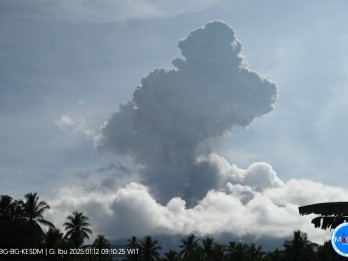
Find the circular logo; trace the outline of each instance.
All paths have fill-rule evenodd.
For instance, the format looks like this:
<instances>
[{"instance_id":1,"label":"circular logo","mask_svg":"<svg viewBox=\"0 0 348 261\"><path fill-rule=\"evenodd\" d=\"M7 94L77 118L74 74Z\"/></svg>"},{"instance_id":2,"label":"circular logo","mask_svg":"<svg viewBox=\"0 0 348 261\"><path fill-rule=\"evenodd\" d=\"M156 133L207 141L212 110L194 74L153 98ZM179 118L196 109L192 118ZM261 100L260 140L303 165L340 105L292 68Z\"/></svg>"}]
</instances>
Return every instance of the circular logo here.
<instances>
[{"instance_id":1,"label":"circular logo","mask_svg":"<svg viewBox=\"0 0 348 261\"><path fill-rule=\"evenodd\" d=\"M343 223L336 227L332 233L331 240L332 245L335 251L339 254L345 257L348 257L348 223Z\"/></svg>"}]
</instances>

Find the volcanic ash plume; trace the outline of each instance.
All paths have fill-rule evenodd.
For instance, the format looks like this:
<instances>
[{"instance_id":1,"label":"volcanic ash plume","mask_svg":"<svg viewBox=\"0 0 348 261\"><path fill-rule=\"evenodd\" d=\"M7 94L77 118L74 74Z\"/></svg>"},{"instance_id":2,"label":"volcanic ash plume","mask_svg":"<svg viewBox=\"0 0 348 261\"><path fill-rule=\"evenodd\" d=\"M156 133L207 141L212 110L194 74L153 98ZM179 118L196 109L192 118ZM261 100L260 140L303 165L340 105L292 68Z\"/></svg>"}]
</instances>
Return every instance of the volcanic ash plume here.
<instances>
[{"instance_id":1,"label":"volcanic ash plume","mask_svg":"<svg viewBox=\"0 0 348 261\"><path fill-rule=\"evenodd\" d=\"M126 104L121 105L119 109L108 121L102 129L102 134L98 142L98 147L102 150L130 157L138 164L142 166L142 179L144 184L148 186L160 202L165 203L175 196L183 197L188 202L192 202L205 196L209 189L219 189L226 186L226 182L241 183L249 179L238 170L233 171L233 166L228 165L228 171L222 173L221 168L222 157L201 150L201 145L207 140L221 135L237 126L245 127L249 125L254 119L272 111L278 93L276 85L269 80L248 69L241 54L242 44L235 38L234 31L227 24L218 21L208 23L204 28L199 28L191 32L189 36L179 42L179 47L184 58L177 58L172 63L177 69L173 70L157 69L144 78L134 92L133 99Z\"/></svg>"}]
</instances>

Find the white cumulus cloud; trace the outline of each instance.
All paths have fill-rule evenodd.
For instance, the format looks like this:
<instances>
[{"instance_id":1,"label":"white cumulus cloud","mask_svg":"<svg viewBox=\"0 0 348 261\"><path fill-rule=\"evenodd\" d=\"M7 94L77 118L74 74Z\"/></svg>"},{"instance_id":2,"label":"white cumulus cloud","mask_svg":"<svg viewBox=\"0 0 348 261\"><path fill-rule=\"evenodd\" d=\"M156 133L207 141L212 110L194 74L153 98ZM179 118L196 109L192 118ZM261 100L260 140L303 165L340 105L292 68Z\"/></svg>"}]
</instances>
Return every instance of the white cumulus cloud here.
<instances>
[{"instance_id":1,"label":"white cumulus cloud","mask_svg":"<svg viewBox=\"0 0 348 261\"><path fill-rule=\"evenodd\" d=\"M261 191L257 191L247 184L242 184L226 182L226 190L209 190L203 198L192 207L188 207L185 200L179 197L174 197L165 205L158 202L150 192L149 188L139 183L130 183L122 188L96 191L89 191L82 186L78 187L66 186L59 191L56 199L49 202L52 208L47 218L54 221L58 225L64 223L64 217L76 209L85 213L90 219L94 231L105 234L111 239L128 238L132 235L140 236L149 235L182 235L194 233L200 236L210 235L217 236L227 233L239 238L250 237L259 238L268 237L280 238L291 235L294 230L300 229L308 233L311 240L320 243L329 239L329 232L313 228L310 216L300 216L298 212L298 206L319 201L342 200L347 191L343 189L305 180L293 180L285 182L278 180L283 184L270 187ZM271 170L269 174L275 172Z\"/></svg>"}]
</instances>

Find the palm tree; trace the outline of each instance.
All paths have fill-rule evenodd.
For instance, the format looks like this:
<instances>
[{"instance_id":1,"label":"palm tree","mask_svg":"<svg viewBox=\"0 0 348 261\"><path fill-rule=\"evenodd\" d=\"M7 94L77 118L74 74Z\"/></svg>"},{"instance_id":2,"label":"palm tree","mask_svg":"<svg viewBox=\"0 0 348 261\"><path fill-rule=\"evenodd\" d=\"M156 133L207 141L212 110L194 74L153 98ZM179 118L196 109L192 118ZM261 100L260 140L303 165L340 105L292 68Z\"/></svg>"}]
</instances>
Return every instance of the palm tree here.
<instances>
[{"instance_id":1,"label":"palm tree","mask_svg":"<svg viewBox=\"0 0 348 261\"><path fill-rule=\"evenodd\" d=\"M299 230L295 231L294 231L292 240L286 240L283 245L284 246L284 250L285 260L289 260L290 261L294 260L299 261L309 261L314 260L315 256L315 250L316 244L315 244L311 242L307 239L307 234Z\"/></svg>"},{"instance_id":2,"label":"palm tree","mask_svg":"<svg viewBox=\"0 0 348 261\"><path fill-rule=\"evenodd\" d=\"M63 237L63 234L59 229L50 227L48 231L46 233L44 237L44 248L48 249L52 249L55 250L55 254L51 254L45 258L48 260L63 260L63 255L57 253L58 248L59 249L68 249L66 242Z\"/></svg>"},{"instance_id":3,"label":"palm tree","mask_svg":"<svg viewBox=\"0 0 348 261\"><path fill-rule=\"evenodd\" d=\"M57 249L62 246L63 240L63 234L59 229L55 228L48 228L50 229L46 232L44 240L45 244L45 247L49 249L51 248L53 249Z\"/></svg>"},{"instance_id":4,"label":"palm tree","mask_svg":"<svg viewBox=\"0 0 348 261\"><path fill-rule=\"evenodd\" d=\"M199 245L199 241L194 234L190 234L183 239L181 241L182 244L179 246L182 250L181 249L180 253L184 259L185 260L191 261L195 260L196 252L197 252L197 248Z\"/></svg>"},{"instance_id":5,"label":"palm tree","mask_svg":"<svg viewBox=\"0 0 348 261\"><path fill-rule=\"evenodd\" d=\"M152 240L152 237L150 236L145 236L143 240L143 241L140 242L140 256L139 256L141 261L153 261L158 259L159 258L159 254L158 250L162 249L161 248L160 246L157 246L158 241L156 240Z\"/></svg>"},{"instance_id":6,"label":"palm tree","mask_svg":"<svg viewBox=\"0 0 348 261\"><path fill-rule=\"evenodd\" d=\"M254 243L249 244L241 242L237 242L231 241L228 245L225 252L226 253L225 257L226 256L225 260L231 260L248 261L252 261L261 260L261 259L265 254L262 250L262 246L256 247ZM278 260L280 259L276 259L274 260Z\"/></svg>"},{"instance_id":7,"label":"palm tree","mask_svg":"<svg viewBox=\"0 0 348 261\"><path fill-rule=\"evenodd\" d=\"M0 221L5 220L7 218L9 218L10 214L11 206L13 202L13 198L7 195L1 195L0 198Z\"/></svg>"},{"instance_id":8,"label":"palm tree","mask_svg":"<svg viewBox=\"0 0 348 261\"><path fill-rule=\"evenodd\" d=\"M207 261L209 261L213 260L214 250L214 239L210 238L211 237L207 237L202 240L202 245L204 252L205 257Z\"/></svg>"},{"instance_id":9,"label":"palm tree","mask_svg":"<svg viewBox=\"0 0 348 261\"><path fill-rule=\"evenodd\" d=\"M215 244L214 245L212 259L214 261L219 261L223 260L223 259L225 255L225 246L222 244L217 243Z\"/></svg>"},{"instance_id":10,"label":"palm tree","mask_svg":"<svg viewBox=\"0 0 348 261\"><path fill-rule=\"evenodd\" d=\"M255 243L251 243L248 247L247 252L247 259L251 261L259 260L263 257L265 253L262 251L262 247L260 246L259 245L256 249Z\"/></svg>"},{"instance_id":11,"label":"palm tree","mask_svg":"<svg viewBox=\"0 0 348 261\"><path fill-rule=\"evenodd\" d=\"M23 208L22 210L23 202L20 200L13 200L11 196L5 195L1 195L0 198L0 224L23 221L24 223L25 219L23 216Z\"/></svg>"},{"instance_id":12,"label":"palm tree","mask_svg":"<svg viewBox=\"0 0 348 261\"><path fill-rule=\"evenodd\" d=\"M264 261L278 261L283 259L283 255L282 255L283 253L276 248L274 251L269 252L263 256L261 260Z\"/></svg>"},{"instance_id":13,"label":"palm tree","mask_svg":"<svg viewBox=\"0 0 348 261\"><path fill-rule=\"evenodd\" d=\"M168 252L164 253L165 259L164 257L164 261L176 261L180 260L180 257L177 251L173 250L170 249Z\"/></svg>"},{"instance_id":14,"label":"palm tree","mask_svg":"<svg viewBox=\"0 0 348 261\"><path fill-rule=\"evenodd\" d=\"M21 203L23 213L23 217L27 224L28 233L30 236L31 244L37 246L42 243L43 238L45 234L44 229L43 231L42 225L54 228L54 225L43 217L44 212L50 208L48 204L44 201L40 201L37 193L28 193L24 196L25 200Z\"/></svg>"},{"instance_id":15,"label":"palm tree","mask_svg":"<svg viewBox=\"0 0 348 261\"><path fill-rule=\"evenodd\" d=\"M53 224L45 219L44 220L43 214L46 210L50 209L50 206L44 201L39 201L39 196L35 193L28 193L23 197L25 197L25 201L23 203L23 208L24 216L29 224L31 224L36 227L40 229L41 232L43 232L42 227L41 229L40 225L44 225L53 228L55 226Z\"/></svg>"},{"instance_id":16,"label":"palm tree","mask_svg":"<svg viewBox=\"0 0 348 261\"><path fill-rule=\"evenodd\" d=\"M299 207L299 214L304 215L312 214L312 213L321 215L321 216L314 218L312 222L316 228L319 227L323 229L334 229L340 224L348 221L348 202L328 202L326 203L321 203L303 206Z\"/></svg>"},{"instance_id":17,"label":"palm tree","mask_svg":"<svg viewBox=\"0 0 348 261\"><path fill-rule=\"evenodd\" d=\"M245 253L248 246L245 243L239 242L230 241L226 249L226 252L227 260L237 260L242 261L246 259Z\"/></svg>"},{"instance_id":18,"label":"palm tree","mask_svg":"<svg viewBox=\"0 0 348 261\"><path fill-rule=\"evenodd\" d=\"M105 235L99 234L98 234L92 245L95 248L100 249L109 248L110 246L109 240L105 238Z\"/></svg>"},{"instance_id":19,"label":"palm tree","mask_svg":"<svg viewBox=\"0 0 348 261\"><path fill-rule=\"evenodd\" d=\"M81 247L85 239L89 239L89 235L93 233L92 232L91 229L87 228L91 225L88 222L89 218L86 216L82 214L84 213L75 211L70 215L66 218L70 221L63 224L65 227L66 233L65 237L69 239L74 247L77 248Z\"/></svg>"},{"instance_id":20,"label":"palm tree","mask_svg":"<svg viewBox=\"0 0 348 261\"><path fill-rule=\"evenodd\" d=\"M111 255L107 255L103 254L102 249L108 249L110 248L110 244L109 240L105 238L105 235L99 234L98 234L92 245L92 247L99 250L99 254L97 255L96 256L96 260L101 261L103 261L112 260L112 259Z\"/></svg>"},{"instance_id":21,"label":"palm tree","mask_svg":"<svg viewBox=\"0 0 348 261\"><path fill-rule=\"evenodd\" d=\"M23 210L22 208L23 202L19 200L13 200L13 198L7 195L1 195L0 198L0 246L6 248L17 247L21 247L28 246L29 241L27 235L27 226L25 218L23 216Z\"/></svg>"},{"instance_id":22,"label":"palm tree","mask_svg":"<svg viewBox=\"0 0 348 261\"><path fill-rule=\"evenodd\" d=\"M127 248L130 249L140 249L140 244L137 238L135 237L137 236L132 236L128 241ZM138 252L137 254L127 254L127 259L125 260L132 261L137 261L139 256Z\"/></svg>"},{"instance_id":23,"label":"palm tree","mask_svg":"<svg viewBox=\"0 0 348 261\"><path fill-rule=\"evenodd\" d=\"M331 242L329 241L325 241L324 244L318 247L318 250L316 254L317 256L317 260L320 261L341 261L339 260L345 261L346 259L346 258L337 254L333 248Z\"/></svg>"}]
</instances>

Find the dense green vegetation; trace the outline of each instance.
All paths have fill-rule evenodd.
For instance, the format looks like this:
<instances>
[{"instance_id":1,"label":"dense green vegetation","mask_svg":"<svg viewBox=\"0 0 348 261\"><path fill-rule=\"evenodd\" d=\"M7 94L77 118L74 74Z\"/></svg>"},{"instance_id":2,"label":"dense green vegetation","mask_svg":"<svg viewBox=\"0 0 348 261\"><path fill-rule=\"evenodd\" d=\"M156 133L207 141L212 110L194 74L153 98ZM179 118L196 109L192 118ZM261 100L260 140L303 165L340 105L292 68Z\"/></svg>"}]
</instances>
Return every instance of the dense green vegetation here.
<instances>
[{"instance_id":1,"label":"dense green vegetation","mask_svg":"<svg viewBox=\"0 0 348 261\"><path fill-rule=\"evenodd\" d=\"M67 221L63 224L65 232L62 232L50 222L44 218L44 212L50 208L46 202L40 200L37 193L27 193L22 200L15 200L11 197L6 195L0 196L0 249L50 249L56 251L48 255L0 255L0 260L86 260L105 261L112 260L112 256L102 251L112 248L108 239L104 235L98 234L91 246L83 245L92 233L88 217L81 212L75 211L70 215L66 217ZM169 250L163 253L158 241L149 236L139 239L134 236L128 239L127 245L128 249L138 249L136 253L123 255L119 260L130 261L235 261L277 261L281 260L300 261L317 261L346 260L334 252L330 242L326 242L321 246L308 241L306 233L297 230L293 234L293 238L284 242L283 249L266 252L262 250L262 246L232 241L226 244L221 244L210 237L198 238L192 234L183 237L178 244L178 248ZM90 254L69 254L70 249L79 249L87 252ZM64 253L56 253L59 248Z\"/></svg>"}]
</instances>

